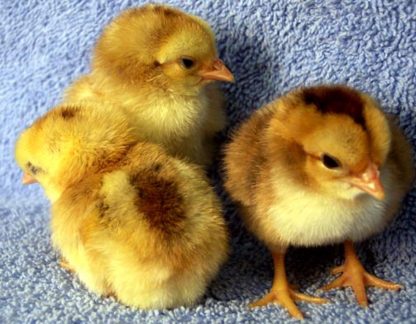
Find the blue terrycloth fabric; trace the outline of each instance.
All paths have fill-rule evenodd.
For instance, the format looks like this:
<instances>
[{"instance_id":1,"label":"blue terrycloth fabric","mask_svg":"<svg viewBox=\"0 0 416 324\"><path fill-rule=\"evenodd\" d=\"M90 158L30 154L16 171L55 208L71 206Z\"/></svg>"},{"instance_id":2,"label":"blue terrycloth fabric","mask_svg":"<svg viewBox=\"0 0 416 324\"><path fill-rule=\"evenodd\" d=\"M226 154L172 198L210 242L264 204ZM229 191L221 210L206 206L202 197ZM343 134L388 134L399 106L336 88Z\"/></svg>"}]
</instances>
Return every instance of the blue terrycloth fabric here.
<instances>
[{"instance_id":1,"label":"blue terrycloth fabric","mask_svg":"<svg viewBox=\"0 0 416 324\"><path fill-rule=\"evenodd\" d=\"M114 323L129 322L277 322L291 320L286 312L276 305L254 310L247 309L247 303L265 293L270 286L272 277L271 259L267 251L244 231L233 206L223 192L217 169L213 167L212 176L222 197L233 237L233 252L229 261L200 304L192 308L148 312L134 310L119 304L112 298L100 298L89 292L70 274L58 266L57 257L50 245L48 222L49 218L48 204L38 186L23 187L20 183L21 174L13 160L13 148L17 134L36 118L59 101L64 89L78 76L88 70L91 49L103 26L123 9L144 3L126 0L91 1L25 0L20 1L0 0L0 158L1 193L0 207L0 323L39 322L43 323L74 322ZM416 1L294 0L276 1L256 0L241 1L231 0L166 1L209 20L216 33L221 56L235 73L237 84L225 87L229 103L227 110L232 128L258 107L293 87L328 82L347 83L378 97L384 109L398 116L407 136L415 148L416 142ZM406 288L398 293L369 288L370 308L360 309L349 289L317 294L331 298L332 303L320 306L300 303L300 308L311 321L340 323L349 322L416 323L416 193L414 189L406 199L403 210L389 229L359 246L359 253L367 269L383 278L402 283ZM317 249L294 249L289 252L287 268L290 280L308 293L316 295L317 288L329 280L328 268L341 262L342 250L335 246Z\"/></svg>"}]
</instances>

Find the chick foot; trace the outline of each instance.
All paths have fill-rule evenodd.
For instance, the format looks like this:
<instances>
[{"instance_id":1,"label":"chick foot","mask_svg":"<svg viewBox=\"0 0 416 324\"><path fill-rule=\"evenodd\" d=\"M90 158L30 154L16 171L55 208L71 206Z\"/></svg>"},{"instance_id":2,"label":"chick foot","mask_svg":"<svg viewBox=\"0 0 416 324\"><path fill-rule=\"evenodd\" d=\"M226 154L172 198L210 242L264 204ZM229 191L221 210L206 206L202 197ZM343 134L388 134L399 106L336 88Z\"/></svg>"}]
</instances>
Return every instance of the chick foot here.
<instances>
[{"instance_id":1,"label":"chick foot","mask_svg":"<svg viewBox=\"0 0 416 324\"><path fill-rule=\"evenodd\" d=\"M327 290L343 287L351 287L355 293L358 303L363 307L368 306L368 300L365 287L368 286L372 286L392 290L398 290L402 288L401 285L386 281L368 273L364 268L356 255L352 241L346 241L344 245L345 251L345 264L337 267L332 270L332 274L337 274L342 273L342 275L320 289Z\"/></svg>"},{"instance_id":2,"label":"chick foot","mask_svg":"<svg viewBox=\"0 0 416 324\"><path fill-rule=\"evenodd\" d=\"M289 288L285 289L272 289L269 293L259 300L250 304L249 307L259 307L268 305L270 303L276 303L287 309L290 315L294 317L300 319L304 319L303 315L298 308L295 303L295 301L304 301L319 304L327 303L327 299L306 295Z\"/></svg>"},{"instance_id":3,"label":"chick foot","mask_svg":"<svg viewBox=\"0 0 416 324\"><path fill-rule=\"evenodd\" d=\"M325 303L329 300L323 298L315 297L300 293L289 286L286 276L284 260L284 254L280 253L273 254L274 266L275 271L273 285L270 292L261 299L250 304L249 307L259 307L267 305L271 303L276 303L287 309L290 315L298 319L304 319L303 315L296 305L294 301L303 301L321 304Z\"/></svg>"}]
</instances>

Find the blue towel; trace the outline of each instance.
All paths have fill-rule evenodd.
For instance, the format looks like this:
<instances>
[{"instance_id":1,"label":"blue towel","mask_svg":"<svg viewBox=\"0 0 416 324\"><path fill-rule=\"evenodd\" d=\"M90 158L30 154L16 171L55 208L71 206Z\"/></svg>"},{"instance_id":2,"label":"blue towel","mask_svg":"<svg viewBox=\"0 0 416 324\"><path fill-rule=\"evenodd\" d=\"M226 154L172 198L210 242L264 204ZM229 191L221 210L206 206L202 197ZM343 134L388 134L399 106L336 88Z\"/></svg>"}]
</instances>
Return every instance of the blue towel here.
<instances>
[{"instance_id":1,"label":"blue towel","mask_svg":"<svg viewBox=\"0 0 416 324\"><path fill-rule=\"evenodd\" d=\"M265 323L291 320L286 311L275 305L253 310L247 308L247 302L260 297L270 288L273 272L271 258L267 250L244 230L234 206L223 191L219 173L220 157L210 173L223 200L232 235L233 252L230 259L199 304L194 307L160 311L139 311L119 304L112 298L100 298L86 290L75 277L59 267L56 253L50 248L49 205L38 185L23 187L20 183L21 174L14 162L13 151L17 135L35 119L60 101L63 91L75 78L88 71L92 48L103 27L124 8L142 5L143 1L119 0L97 1L93 0L67 1L44 0L20 1L1 0L0 5L0 174L1 178L0 215L0 323L35 322L48 323L71 322L113 323L128 322L250 322ZM414 148L416 143L416 2L411 0L394 1L384 0L363 1L347 0L274 0L221 1L209 0L166 1L208 20L217 35L220 55L235 74L236 84L224 86L229 102L227 109L231 129L268 101L297 86L324 83L345 83L367 92L379 99L383 109L397 115L406 134ZM289 280L307 293L328 297L333 302L323 305L298 303L305 316L315 322L385 322L416 322L416 252L415 189L408 196L396 220L385 232L358 245L358 253L368 270L383 278L404 284L405 288L400 293L368 288L371 305L365 310L358 306L350 289L321 292L317 288L330 281L329 268L342 262L342 249L336 246L313 249L293 249L288 252L287 265ZM225 140L230 131L225 131L221 140Z\"/></svg>"}]
</instances>

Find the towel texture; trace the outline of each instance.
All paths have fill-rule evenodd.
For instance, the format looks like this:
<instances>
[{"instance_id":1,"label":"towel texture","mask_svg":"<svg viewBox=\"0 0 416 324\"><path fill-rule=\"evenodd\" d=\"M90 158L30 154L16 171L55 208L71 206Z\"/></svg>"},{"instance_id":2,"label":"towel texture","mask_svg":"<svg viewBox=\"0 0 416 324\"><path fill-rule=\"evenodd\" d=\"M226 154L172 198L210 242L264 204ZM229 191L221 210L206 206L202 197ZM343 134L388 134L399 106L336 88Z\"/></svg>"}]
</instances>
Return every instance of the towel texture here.
<instances>
[{"instance_id":1,"label":"towel texture","mask_svg":"<svg viewBox=\"0 0 416 324\"><path fill-rule=\"evenodd\" d=\"M92 48L102 28L124 8L142 5L144 1L112 0L57 1L53 0L11 1L1 0L0 5L0 175L0 323L39 322L45 323L72 322L113 323L130 322L269 322L292 321L285 310L276 305L249 311L247 303L265 293L271 285L272 265L270 256L264 247L244 231L235 209L223 191L219 169L220 157L210 172L222 199L232 234L233 251L230 259L201 302L194 307L162 311L138 311L121 305L111 298L100 298L87 291L76 278L58 266L57 255L51 248L49 236L49 205L38 186L20 186L21 174L13 160L14 143L18 134L36 118L60 101L63 91L75 78L88 71ZM365 1L345 0L274 0L223 1L207 0L173 0L166 2L207 19L216 33L221 57L236 75L236 84L224 86L229 102L227 110L231 127L221 137L226 140L228 132L266 102L297 86L331 82L348 84L371 94L380 100L382 107L397 116L414 148L416 139L416 1L369 0ZM384 322L416 322L416 193L414 189L408 196L396 220L385 232L359 245L359 254L368 270L383 278L404 284L405 289L397 293L369 288L370 307L364 310L357 305L350 289L321 293L316 289L330 280L328 269L342 260L342 251L338 246L315 249L291 249L288 256L289 279L303 291L328 297L333 303L320 306L300 303L300 308L312 322Z\"/></svg>"}]
</instances>

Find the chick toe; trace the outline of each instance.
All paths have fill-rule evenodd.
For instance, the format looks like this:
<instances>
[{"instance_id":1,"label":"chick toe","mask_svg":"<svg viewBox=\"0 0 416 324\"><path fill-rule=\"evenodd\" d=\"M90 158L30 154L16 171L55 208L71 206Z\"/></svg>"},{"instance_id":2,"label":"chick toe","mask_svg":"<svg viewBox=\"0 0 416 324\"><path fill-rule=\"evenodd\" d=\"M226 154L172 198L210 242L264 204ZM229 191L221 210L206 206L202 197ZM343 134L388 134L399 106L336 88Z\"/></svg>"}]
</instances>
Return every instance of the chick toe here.
<instances>
[{"instance_id":1,"label":"chick toe","mask_svg":"<svg viewBox=\"0 0 416 324\"><path fill-rule=\"evenodd\" d=\"M285 308L293 318L303 319L304 317L302 313L298 308L294 302L292 291L289 289L282 290L278 291L272 291L267 294L262 298L254 302L249 305L251 308L265 306L271 303L276 303L280 305Z\"/></svg>"},{"instance_id":2,"label":"chick toe","mask_svg":"<svg viewBox=\"0 0 416 324\"><path fill-rule=\"evenodd\" d=\"M353 290L359 304L364 307L368 306L368 300L365 287L372 286L392 290L398 290L402 288L402 286L398 284L383 280L375 276L370 274L364 269L355 252L352 242L348 241L345 244L345 263L342 265L332 269L331 273L336 274L341 273L341 275L320 289L327 290L344 287L351 287Z\"/></svg>"},{"instance_id":3,"label":"chick toe","mask_svg":"<svg viewBox=\"0 0 416 324\"><path fill-rule=\"evenodd\" d=\"M329 301L327 299L308 295L301 293L292 288L288 283L285 271L284 254L276 253L273 257L275 269L274 279L271 291L262 298L254 302L249 305L251 308L265 306L271 303L279 304L287 310L292 317L299 319L304 319L303 315L296 305L294 301L300 301L323 304Z\"/></svg>"},{"instance_id":4,"label":"chick toe","mask_svg":"<svg viewBox=\"0 0 416 324\"><path fill-rule=\"evenodd\" d=\"M367 285L380 288L391 290L399 290L403 288L403 286L399 284L384 280L366 272L364 274L365 280L366 278Z\"/></svg>"}]
</instances>

